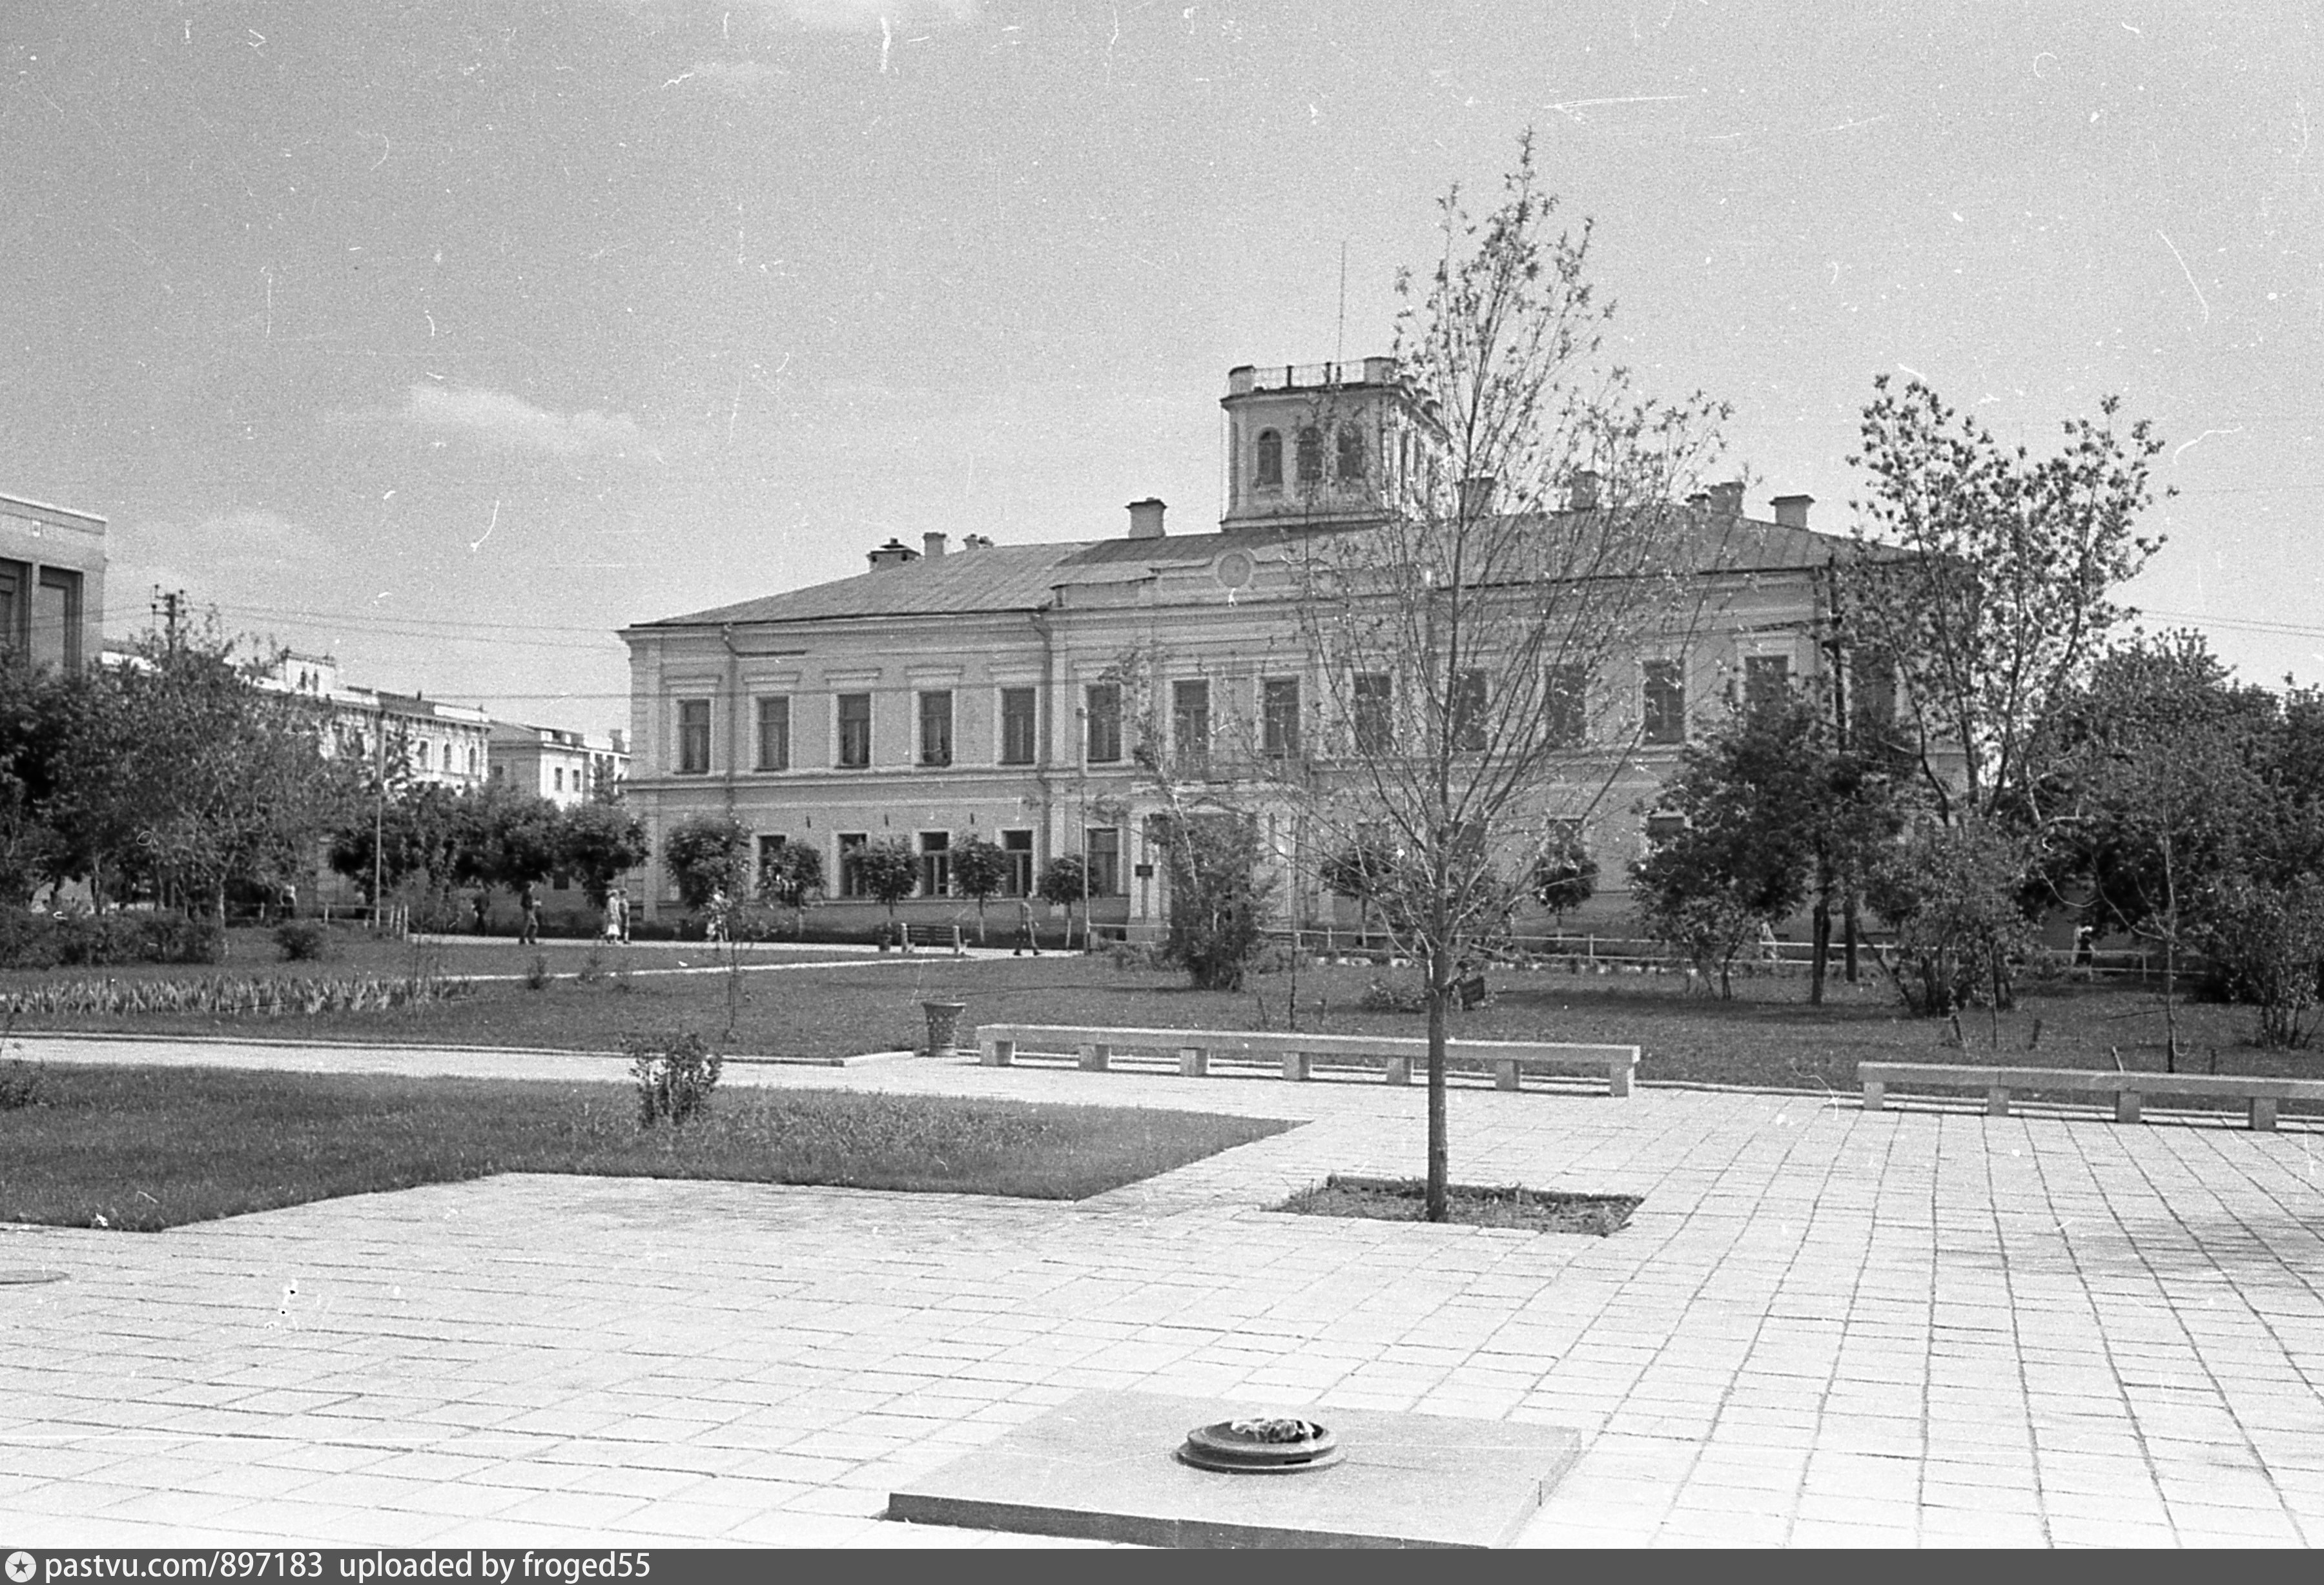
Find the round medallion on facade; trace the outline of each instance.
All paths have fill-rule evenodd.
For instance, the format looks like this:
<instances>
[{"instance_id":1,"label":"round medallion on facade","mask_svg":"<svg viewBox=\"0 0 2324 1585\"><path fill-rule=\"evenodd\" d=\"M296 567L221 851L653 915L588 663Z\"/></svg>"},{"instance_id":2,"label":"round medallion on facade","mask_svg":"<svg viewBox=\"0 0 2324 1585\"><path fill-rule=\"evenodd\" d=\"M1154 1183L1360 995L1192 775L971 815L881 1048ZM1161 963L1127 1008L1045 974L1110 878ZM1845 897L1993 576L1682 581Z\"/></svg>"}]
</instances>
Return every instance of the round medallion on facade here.
<instances>
[{"instance_id":1,"label":"round medallion on facade","mask_svg":"<svg viewBox=\"0 0 2324 1585\"><path fill-rule=\"evenodd\" d=\"M1214 576L1222 586L1230 590L1239 590L1248 587L1253 578L1255 568L1253 559L1248 552L1235 548L1221 554L1214 566Z\"/></svg>"}]
</instances>

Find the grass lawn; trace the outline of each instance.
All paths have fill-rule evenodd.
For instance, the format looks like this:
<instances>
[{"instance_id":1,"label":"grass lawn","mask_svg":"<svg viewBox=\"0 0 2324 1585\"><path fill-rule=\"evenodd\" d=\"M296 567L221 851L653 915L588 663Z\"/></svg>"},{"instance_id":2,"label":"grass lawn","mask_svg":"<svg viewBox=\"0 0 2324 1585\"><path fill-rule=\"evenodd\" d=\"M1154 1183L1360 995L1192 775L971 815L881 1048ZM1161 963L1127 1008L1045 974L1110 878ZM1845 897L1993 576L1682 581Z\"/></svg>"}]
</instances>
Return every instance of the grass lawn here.
<instances>
[{"instance_id":1,"label":"grass lawn","mask_svg":"<svg viewBox=\"0 0 2324 1585\"><path fill-rule=\"evenodd\" d=\"M38 1103L0 1112L0 1221L149 1230L343 1195L518 1172L712 1179L1059 1199L1084 1198L1287 1129L1289 1122L1188 1112L818 1092L720 1091L708 1115L680 1129L637 1127L635 1093L625 1085L66 1064L41 1072Z\"/></svg>"},{"instance_id":2,"label":"grass lawn","mask_svg":"<svg viewBox=\"0 0 2324 1585\"><path fill-rule=\"evenodd\" d=\"M923 1030L922 998L964 1000L968 1020L1277 1029L1286 1027L1290 975L1261 975L1241 994L1194 991L1175 972L1119 970L1101 959L1054 954L1037 959L863 958L839 966L678 975L639 972L707 964L710 948L607 953L614 971L593 984L563 978L537 991L512 979L482 984L468 999L415 1009L304 1017L219 1018L191 1015L19 1019L17 1029L66 1028L615 1051L626 1037L694 1029L735 1055L832 1056L911 1046ZM1826 1007L1807 1007L1803 976L1740 978L1732 1002L1688 992L1683 976L1494 971L1492 1004L1454 1017L1456 1036L1638 1044L1643 1080L1852 1091L1857 1062L1876 1059L2161 1069L2163 1025L2153 987L2033 982L1995 1027L1982 1010L1963 1017L1960 1048L1943 1022L1903 1017L1887 985L1868 966L1865 984L1833 983ZM2192 1069L2307 1076L2324 1067L2310 1052L2267 1052L2246 1044L2257 1018L2248 1008L2183 1001L2181 1040ZM1302 1029L1421 1035L1421 1016L1361 1009L1370 968L1304 969L1297 981ZM535 953L502 940L442 950L443 972L521 974ZM47 971L49 979L80 974L318 973L316 964L275 964L254 934L224 969ZM318 972L402 973L413 949L364 941L347 959ZM585 946L550 944L542 950L552 969L568 974L587 958ZM797 961L798 949L759 948L760 962ZM32 977L0 974L0 993Z\"/></svg>"}]
</instances>

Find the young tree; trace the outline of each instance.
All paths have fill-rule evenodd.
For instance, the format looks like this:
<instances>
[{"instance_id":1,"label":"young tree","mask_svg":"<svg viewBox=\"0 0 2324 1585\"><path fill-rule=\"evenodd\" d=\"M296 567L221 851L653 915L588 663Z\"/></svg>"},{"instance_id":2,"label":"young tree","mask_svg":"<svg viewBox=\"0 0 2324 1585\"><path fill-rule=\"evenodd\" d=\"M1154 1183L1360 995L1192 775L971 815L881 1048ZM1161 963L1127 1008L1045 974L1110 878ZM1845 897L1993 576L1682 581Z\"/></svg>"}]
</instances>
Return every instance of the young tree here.
<instances>
[{"instance_id":1,"label":"young tree","mask_svg":"<svg viewBox=\"0 0 2324 1585\"><path fill-rule=\"evenodd\" d=\"M254 683L269 664L240 655L241 640L222 636L214 622L189 636L147 637L136 645L138 663L117 670L112 704L129 730L102 733L126 751L103 772L116 789L109 800L134 836L134 851L116 861L145 872L164 892L209 909L222 926L228 887L240 880L272 891L308 872L319 841L337 825L360 789L356 769L323 752L327 722L322 705L300 696L260 689Z\"/></svg>"},{"instance_id":2,"label":"young tree","mask_svg":"<svg viewBox=\"0 0 2324 1585\"><path fill-rule=\"evenodd\" d=\"M2040 459L2006 448L1972 416L1957 414L1917 378L1895 392L1883 373L1861 420L1862 451L1849 461L1868 477L1868 496L1853 503L1861 553L1849 575L1849 626L1896 675L1899 705L1927 788L1943 821L1995 815L2008 805L2039 828L2049 816L2039 790L2048 771L2037 723L2085 674L2124 612L2111 602L2112 592L2137 573L2162 541L2137 534L2135 519L2152 502L2148 464L2163 445L2143 419L2117 431L2118 398L2102 399L2098 418L2068 419L2062 452Z\"/></svg>"},{"instance_id":3,"label":"young tree","mask_svg":"<svg viewBox=\"0 0 2324 1585\"><path fill-rule=\"evenodd\" d=\"M790 911L795 922L795 936L803 939L805 913L810 900L825 888L825 872L821 851L806 843L784 843L763 862L760 882L760 896L770 904Z\"/></svg>"},{"instance_id":4,"label":"young tree","mask_svg":"<svg viewBox=\"0 0 2324 1585\"><path fill-rule=\"evenodd\" d=\"M918 889L920 865L907 839L891 835L866 844L855 860L859 881L863 892L887 908L891 936L897 930L896 907Z\"/></svg>"},{"instance_id":5,"label":"young tree","mask_svg":"<svg viewBox=\"0 0 2324 1585\"><path fill-rule=\"evenodd\" d=\"M1041 871L1037 889L1038 895L1047 902L1064 908L1066 913L1066 942L1071 945L1074 905L1084 902L1087 893L1088 875L1084 860L1079 854L1062 854L1052 858ZM1084 921L1084 945L1087 946L1087 924Z\"/></svg>"},{"instance_id":6,"label":"young tree","mask_svg":"<svg viewBox=\"0 0 2324 1585\"><path fill-rule=\"evenodd\" d=\"M745 894L753 834L749 828L729 816L700 816L682 822L664 834L663 861L687 908L698 910L708 907L716 894L723 892L730 898Z\"/></svg>"},{"instance_id":7,"label":"young tree","mask_svg":"<svg viewBox=\"0 0 2324 1585\"><path fill-rule=\"evenodd\" d=\"M950 862L953 884L959 894L973 898L977 908L979 945L986 943L985 905L1007 885L1012 871L1012 861L1001 846L977 836L970 836L951 849Z\"/></svg>"},{"instance_id":8,"label":"young tree","mask_svg":"<svg viewBox=\"0 0 2324 1585\"><path fill-rule=\"evenodd\" d=\"M1416 428L1410 464L1382 456L1379 522L1289 540L1302 632L1319 696L1310 748L1331 769L1277 787L1327 852L1368 839L1391 857L1370 871L1370 899L1424 966L1428 989L1427 1217L1446 1215L1445 1037L1458 963L1501 930L1550 837L1547 816L1585 817L1627 764L1639 725L1605 708L1615 669L1651 643L1684 641L1709 585L1694 575L1720 564L1729 517L1682 505L1714 453L1722 409L1699 396L1674 405L1642 398L1600 353L1606 313L1584 277L1589 235L1554 229L1555 200L1538 185L1528 136L1495 211L1473 220L1457 189L1441 207L1442 254L1422 287L1406 278L1395 350ZM1559 788L1566 806L1545 807Z\"/></svg>"},{"instance_id":9,"label":"young tree","mask_svg":"<svg viewBox=\"0 0 2324 1585\"><path fill-rule=\"evenodd\" d=\"M1530 889L1535 899L1562 923L1563 915L1581 907L1595 894L1600 867L1577 834L1559 836L1536 857L1530 880Z\"/></svg>"},{"instance_id":10,"label":"young tree","mask_svg":"<svg viewBox=\"0 0 2324 1585\"><path fill-rule=\"evenodd\" d=\"M641 821L619 801L600 799L585 803L566 813L561 823L558 865L578 879L593 908L606 908L614 881L650 858L650 844Z\"/></svg>"},{"instance_id":11,"label":"young tree","mask_svg":"<svg viewBox=\"0 0 2324 1585\"><path fill-rule=\"evenodd\" d=\"M1683 816L1685 823L1633 866L1633 889L1648 932L1685 952L1706 980L1715 972L1721 999L1731 999L1731 962L1759 929L1794 912L1805 898L1812 859L1810 831L1818 812L1819 779L1812 757L1802 751L1812 736L1817 714L1803 702L1789 701L1736 714L1717 736L1684 750L1680 773L1659 795L1660 807Z\"/></svg>"},{"instance_id":12,"label":"young tree","mask_svg":"<svg viewBox=\"0 0 2324 1585\"><path fill-rule=\"evenodd\" d=\"M2032 861L2031 841L2023 831L1994 820L1969 817L1950 825L1923 824L1876 869L1867 883L1866 898L1895 932L1895 956L1882 958L1908 1009L1927 1017L1952 1017L1982 993L1994 1017L1994 1044L1998 1045L1998 1013L2010 1000L2010 964L2034 945L2034 929L2021 901Z\"/></svg>"},{"instance_id":13,"label":"young tree","mask_svg":"<svg viewBox=\"0 0 2324 1585\"><path fill-rule=\"evenodd\" d=\"M1239 991L1264 941L1264 919L1277 882L1269 852L1254 818L1239 814L1205 814L1169 817L1163 825L1169 888L1166 949L1170 958L1186 970L1197 989Z\"/></svg>"},{"instance_id":14,"label":"young tree","mask_svg":"<svg viewBox=\"0 0 2324 1585\"><path fill-rule=\"evenodd\" d=\"M2163 948L2166 1071L2177 1070L2176 981L2182 958L2200 945L2207 897L2235 864L2258 822L2268 822L2266 763L2277 724L2277 702L2264 689L2237 687L2198 635L2184 633L2156 639L2137 635L2100 659L2089 684L2061 700L2045 732L2045 745L2064 767L2044 791L2046 805L2064 811L2045 855L2051 889L2087 889L2081 914L2090 926L2124 930Z\"/></svg>"}]
</instances>

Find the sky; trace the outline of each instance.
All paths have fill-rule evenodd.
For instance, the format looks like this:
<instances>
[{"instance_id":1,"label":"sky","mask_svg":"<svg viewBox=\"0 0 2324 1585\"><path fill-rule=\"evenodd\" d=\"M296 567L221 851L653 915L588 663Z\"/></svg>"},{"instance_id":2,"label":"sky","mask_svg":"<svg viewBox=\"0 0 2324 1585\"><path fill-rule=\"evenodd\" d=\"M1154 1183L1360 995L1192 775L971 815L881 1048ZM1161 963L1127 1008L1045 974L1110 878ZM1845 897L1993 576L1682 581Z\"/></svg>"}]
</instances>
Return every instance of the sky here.
<instances>
[{"instance_id":1,"label":"sky","mask_svg":"<svg viewBox=\"0 0 2324 1585\"><path fill-rule=\"evenodd\" d=\"M2151 628L2196 626L2248 681L2324 678L2324 84L2318 14L2300 5L1708 4L1004 4L982 0L10 0L0 38L0 489L108 518L107 633L143 629L157 585L217 611L228 630L339 658L348 679L592 733L628 723L623 626L857 573L881 541L935 530L1018 542L1119 536L1131 499L1166 499L1174 532L1216 526L1226 371L1387 352L1400 267L1425 268L1440 198L1456 184L1487 207L1526 128L1566 217L1593 225L1590 277L1617 305L1610 346L1647 391L1729 401L1728 448L1759 516L1774 493L1813 494L1813 527L1847 530L1858 419L1877 374L1917 375L2005 439L2043 451L2110 392L2163 437L2147 529L2169 542L2127 594Z\"/></svg>"}]
</instances>

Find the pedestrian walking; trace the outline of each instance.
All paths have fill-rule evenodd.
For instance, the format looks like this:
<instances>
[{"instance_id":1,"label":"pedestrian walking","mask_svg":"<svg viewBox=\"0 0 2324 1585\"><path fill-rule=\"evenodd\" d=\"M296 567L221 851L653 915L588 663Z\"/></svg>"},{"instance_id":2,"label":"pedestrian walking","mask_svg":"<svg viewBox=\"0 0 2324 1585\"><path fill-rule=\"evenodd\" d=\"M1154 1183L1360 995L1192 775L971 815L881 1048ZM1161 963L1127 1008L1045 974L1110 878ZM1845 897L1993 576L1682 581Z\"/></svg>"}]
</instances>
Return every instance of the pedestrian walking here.
<instances>
[{"instance_id":1,"label":"pedestrian walking","mask_svg":"<svg viewBox=\"0 0 2324 1585\"><path fill-rule=\"evenodd\" d=\"M528 880L521 886L519 900L521 917L519 939L520 945L536 945L538 940L540 908L534 884Z\"/></svg>"},{"instance_id":2,"label":"pedestrian walking","mask_svg":"<svg viewBox=\"0 0 2324 1585\"><path fill-rule=\"evenodd\" d=\"M1040 956L1029 900L1021 897L1018 901L1018 941L1011 955L1023 955L1029 951L1033 956Z\"/></svg>"}]
</instances>

